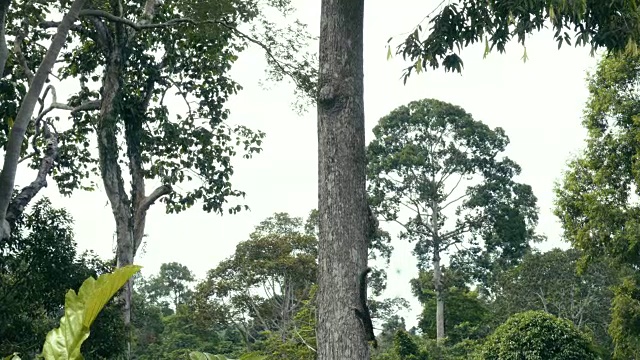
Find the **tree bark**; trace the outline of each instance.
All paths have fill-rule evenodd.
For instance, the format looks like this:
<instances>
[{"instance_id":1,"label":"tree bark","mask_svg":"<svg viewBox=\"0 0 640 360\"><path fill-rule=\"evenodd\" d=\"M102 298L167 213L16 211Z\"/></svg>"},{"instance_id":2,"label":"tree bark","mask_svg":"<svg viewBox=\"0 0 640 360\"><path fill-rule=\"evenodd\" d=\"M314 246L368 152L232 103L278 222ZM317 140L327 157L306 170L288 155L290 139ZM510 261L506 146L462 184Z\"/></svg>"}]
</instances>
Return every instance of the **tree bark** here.
<instances>
[{"instance_id":1,"label":"tree bark","mask_svg":"<svg viewBox=\"0 0 640 360\"><path fill-rule=\"evenodd\" d=\"M434 200L432 207L431 227L433 232L433 259L432 263L433 267L433 273L434 289L436 293L436 338L438 342L445 338L445 325L444 304L445 306L444 296L443 275L441 270L440 257L440 241L438 225L439 225L439 210L438 205Z\"/></svg>"},{"instance_id":2,"label":"tree bark","mask_svg":"<svg viewBox=\"0 0 640 360\"><path fill-rule=\"evenodd\" d=\"M137 250L142 243L146 220L146 214L150 206L161 197L170 193L173 189L168 185L162 185L146 197L141 151L141 140L142 126L149 102L145 101L134 113L120 111L122 73L126 59L124 53L135 35L135 30L127 29L122 22L115 22L110 42L103 41L108 58L106 63L101 97L102 101L98 123L98 140L100 171L116 225L116 263L118 268L133 264ZM119 161L119 152L117 136L119 120L124 122L124 131L130 174L132 178L131 199L126 190ZM125 284L122 296L124 325L128 327L131 323L132 305L133 278ZM155 0L147 0L144 13L139 22L145 24L153 20ZM117 0L111 6L116 18L122 17L122 7ZM156 79L150 78L146 89L147 97L150 98ZM101 22L93 21L96 28L105 29Z\"/></svg>"},{"instance_id":3,"label":"tree bark","mask_svg":"<svg viewBox=\"0 0 640 360\"><path fill-rule=\"evenodd\" d=\"M118 162L119 156L117 134L118 103L120 96L120 83L123 58L117 42L110 49L108 62L105 68L105 75L102 90L102 105L98 122L98 139L99 161L101 175L107 196L109 200L116 225L116 240L117 244L116 255L117 268L119 268L133 263L134 244L133 225L130 200L125 189L120 166ZM129 324L131 319L132 281L128 281L124 288L123 295L123 314L125 325Z\"/></svg>"},{"instance_id":4,"label":"tree bark","mask_svg":"<svg viewBox=\"0 0 640 360\"><path fill-rule=\"evenodd\" d=\"M0 79L2 79L4 75L4 71L9 52L6 41L6 16L10 8L11 0L0 0Z\"/></svg>"},{"instance_id":5,"label":"tree bark","mask_svg":"<svg viewBox=\"0 0 640 360\"><path fill-rule=\"evenodd\" d=\"M46 143L46 149L40 163L36 177L28 186L25 186L11 202L6 213L6 219L10 227L15 226L15 223L20 217L23 214L24 210L31 201L39 192L43 188L47 186L47 176L50 174L58 155L58 135L52 132L47 124L43 124L43 137Z\"/></svg>"},{"instance_id":6,"label":"tree bark","mask_svg":"<svg viewBox=\"0 0 640 360\"><path fill-rule=\"evenodd\" d=\"M318 135L319 174L319 249L317 350L318 360L369 359L369 350L364 329L354 310L359 307L358 277L365 270L367 262L367 243L366 238L368 205L366 195L366 172L363 85L363 34L364 0L323 0L321 7L321 24L319 58Z\"/></svg>"},{"instance_id":7,"label":"tree bark","mask_svg":"<svg viewBox=\"0 0 640 360\"><path fill-rule=\"evenodd\" d=\"M444 340L445 334L444 299L443 278L441 268L439 251L434 253L433 259L434 275L434 287L436 294L436 337L438 341Z\"/></svg>"},{"instance_id":8,"label":"tree bark","mask_svg":"<svg viewBox=\"0 0 640 360\"><path fill-rule=\"evenodd\" d=\"M0 239L10 238L10 228L6 216L14 186L18 163L25 134L40 94L61 49L65 45L67 34L87 0L75 0L57 28L57 32L38 69L26 95L22 102L9 136L2 170L0 174Z\"/></svg>"}]
</instances>

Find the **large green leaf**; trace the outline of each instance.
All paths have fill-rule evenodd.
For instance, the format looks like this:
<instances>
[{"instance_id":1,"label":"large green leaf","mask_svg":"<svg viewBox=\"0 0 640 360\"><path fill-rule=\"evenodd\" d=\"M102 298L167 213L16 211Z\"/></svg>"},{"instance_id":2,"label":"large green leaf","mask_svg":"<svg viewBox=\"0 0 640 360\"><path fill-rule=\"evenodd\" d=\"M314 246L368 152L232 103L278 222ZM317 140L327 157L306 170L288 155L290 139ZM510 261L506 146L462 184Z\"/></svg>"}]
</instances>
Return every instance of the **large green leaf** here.
<instances>
[{"instance_id":1,"label":"large green leaf","mask_svg":"<svg viewBox=\"0 0 640 360\"><path fill-rule=\"evenodd\" d=\"M80 350L82 344L88 337L90 333L90 326L104 306L129 279L133 275L140 270L140 266L131 265L117 269L113 273L100 275L97 280L91 277L84 282L77 293L70 289L65 296L65 313L60 322L60 326L48 333L43 349L42 356L47 360L83 360Z\"/></svg>"}]
</instances>

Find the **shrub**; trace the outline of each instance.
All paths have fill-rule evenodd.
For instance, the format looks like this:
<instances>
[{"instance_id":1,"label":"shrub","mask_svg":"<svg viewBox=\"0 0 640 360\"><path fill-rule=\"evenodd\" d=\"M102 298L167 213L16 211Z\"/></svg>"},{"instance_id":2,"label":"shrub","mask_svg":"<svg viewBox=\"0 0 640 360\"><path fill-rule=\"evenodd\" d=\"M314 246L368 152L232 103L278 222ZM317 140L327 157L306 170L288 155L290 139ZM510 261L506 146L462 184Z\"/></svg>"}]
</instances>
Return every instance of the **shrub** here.
<instances>
[{"instance_id":1,"label":"shrub","mask_svg":"<svg viewBox=\"0 0 640 360\"><path fill-rule=\"evenodd\" d=\"M480 349L478 358L486 360L593 360L599 359L590 339L578 330L570 321L558 318L550 314L540 311L529 311L513 315L494 331Z\"/></svg>"}]
</instances>

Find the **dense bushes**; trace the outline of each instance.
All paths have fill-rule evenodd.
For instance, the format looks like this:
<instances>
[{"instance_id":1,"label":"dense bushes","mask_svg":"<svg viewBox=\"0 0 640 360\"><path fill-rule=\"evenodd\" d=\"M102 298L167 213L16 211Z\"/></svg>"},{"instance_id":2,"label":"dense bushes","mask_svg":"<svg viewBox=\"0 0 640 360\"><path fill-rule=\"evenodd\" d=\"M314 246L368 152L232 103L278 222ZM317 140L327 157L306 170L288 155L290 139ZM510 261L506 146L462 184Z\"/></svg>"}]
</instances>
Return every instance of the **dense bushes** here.
<instances>
[{"instance_id":1,"label":"dense bushes","mask_svg":"<svg viewBox=\"0 0 640 360\"><path fill-rule=\"evenodd\" d=\"M529 311L513 315L492 334L488 338L477 354L477 358L485 360L585 360L599 359L589 339L582 333L568 320L562 319L541 311Z\"/></svg>"}]
</instances>

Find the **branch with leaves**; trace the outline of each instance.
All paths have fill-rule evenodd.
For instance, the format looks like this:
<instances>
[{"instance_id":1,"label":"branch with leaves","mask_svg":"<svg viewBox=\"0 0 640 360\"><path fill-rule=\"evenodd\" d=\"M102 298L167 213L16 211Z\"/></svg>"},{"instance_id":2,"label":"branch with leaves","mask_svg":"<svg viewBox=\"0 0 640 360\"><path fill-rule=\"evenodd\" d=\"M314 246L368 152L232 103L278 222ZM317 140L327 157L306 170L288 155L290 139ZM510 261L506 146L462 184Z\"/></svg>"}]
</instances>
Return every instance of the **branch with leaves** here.
<instances>
[{"instance_id":1,"label":"branch with leaves","mask_svg":"<svg viewBox=\"0 0 640 360\"><path fill-rule=\"evenodd\" d=\"M4 240L10 237L11 228L7 220L7 211L10 205L11 197L14 187L16 174L21 152L22 143L38 99L47 78L56 61L57 57L65 43L67 35L71 26L76 20L80 11L87 0L74 0L69 10L65 15L42 62L38 68L30 84L29 89L20 106L18 113L11 129L10 136L6 148L3 167L0 173L0 239Z\"/></svg>"}]
</instances>

